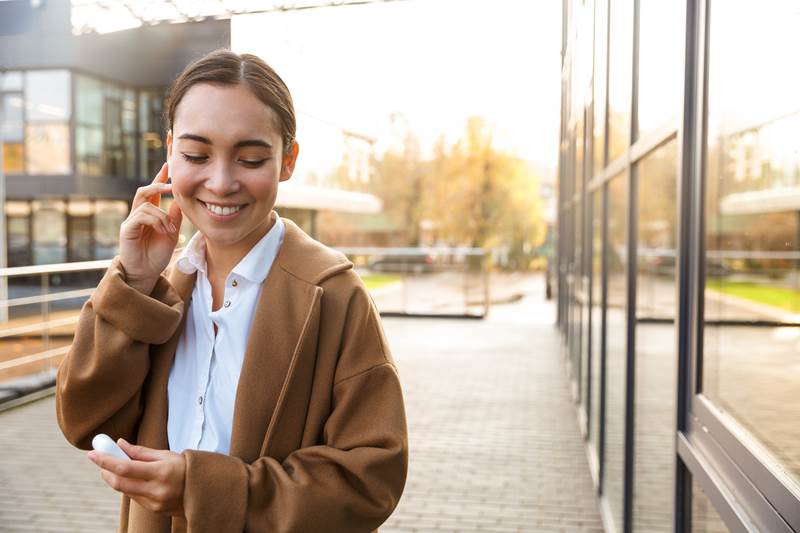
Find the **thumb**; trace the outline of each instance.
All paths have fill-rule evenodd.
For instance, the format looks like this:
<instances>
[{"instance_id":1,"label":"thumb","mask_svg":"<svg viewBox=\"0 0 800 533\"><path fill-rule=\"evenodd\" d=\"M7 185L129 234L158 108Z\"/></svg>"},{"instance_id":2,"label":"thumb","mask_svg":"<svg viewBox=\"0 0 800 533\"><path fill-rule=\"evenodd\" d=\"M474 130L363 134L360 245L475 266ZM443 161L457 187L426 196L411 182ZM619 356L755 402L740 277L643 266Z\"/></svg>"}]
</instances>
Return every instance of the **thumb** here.
<instances>
[{"instance_id":1,"label":"thumb","mask_svg":"<svg viewBox=\"0 0 800 533\"><path fill-rule=\"evenodd\" d=\"M161 450L157 450L143 446L130 444L124 439L120 438L117 442L121 449L132 459L142 461L157 461L163 459Z\"/></svg>"},{"instance_id":2,"label":"thumb","mask_svg":"<svg viewBox=\"0 0 800 533\"><path fill-rule=\"evenodd\" d=\"M168 215L170 219L178 230L180 230L182 219L182 212L178 203L174 198L170 205L168 211Z\"/></svg>"}]
</instances>

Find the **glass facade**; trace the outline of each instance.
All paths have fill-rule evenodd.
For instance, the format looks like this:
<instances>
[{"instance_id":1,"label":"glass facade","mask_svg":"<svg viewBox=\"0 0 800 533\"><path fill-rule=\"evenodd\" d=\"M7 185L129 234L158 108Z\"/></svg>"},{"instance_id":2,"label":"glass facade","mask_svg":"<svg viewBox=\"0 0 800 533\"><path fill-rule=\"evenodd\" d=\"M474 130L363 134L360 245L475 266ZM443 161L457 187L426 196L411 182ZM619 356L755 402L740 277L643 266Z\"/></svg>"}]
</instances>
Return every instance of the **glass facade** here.
<instances>
[{"instance_id":1,"label":"glass facade","mask_svg":"<svg viewBox=\"0 0 800 533\"><path fill-rule=\"evenodd\" d=\"M782 52L800 48L800 11L794 1L761 2L731 1L646 2L642 0L564 0L558 238L558 321L576 403L587 427L585 437L606 527L615 532L800 531L800 425L796 424L800 327L800 109L797 102L800 71L789 67Z\"/></svg>"},{"instance_id":2,"label":"glass facade","mask_svg":"<svg viewBox=\"0 0 800 533\"><path fill-rule=\"evenodd\" d=\"M23 70L0 74L1 135L3 143L3 169L8 176L56 177L75 178L77 183L87 184L86 191L93 191L91 179L115 180L116 199L86 197L87 192L58 197L41 197L40 187L30 187L30 192L10 197L6 204L8 248L8 265L13 266L110 258L117 253L119 225L127 215L128 201L136 184L150 182L165 158L161 124L163 90L136 90L82 73L59 69Z\"/></svg>"}]
</instances>

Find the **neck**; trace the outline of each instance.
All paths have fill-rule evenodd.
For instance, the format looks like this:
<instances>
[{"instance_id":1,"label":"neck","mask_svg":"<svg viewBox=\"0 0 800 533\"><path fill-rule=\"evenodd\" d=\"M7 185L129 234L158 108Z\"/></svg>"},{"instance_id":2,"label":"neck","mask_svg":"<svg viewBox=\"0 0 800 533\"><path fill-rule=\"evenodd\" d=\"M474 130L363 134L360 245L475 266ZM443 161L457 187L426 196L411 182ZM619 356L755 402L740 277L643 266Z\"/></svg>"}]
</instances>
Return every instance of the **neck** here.
<instances>
[{"instance_id":1,"label":"neck","mask_svg":"<svg viewBox=\"0 0 800 533\"><path fill-rule=\"evenodd\" d=\"M260 226L238 242L230 244L224 244L216 243L206 239L206 264L209 280L225 280L236 265L242 260L258 241L266 235L275 223L275 217L271 212L264 225Z\"/></svg>"}]
</instances>

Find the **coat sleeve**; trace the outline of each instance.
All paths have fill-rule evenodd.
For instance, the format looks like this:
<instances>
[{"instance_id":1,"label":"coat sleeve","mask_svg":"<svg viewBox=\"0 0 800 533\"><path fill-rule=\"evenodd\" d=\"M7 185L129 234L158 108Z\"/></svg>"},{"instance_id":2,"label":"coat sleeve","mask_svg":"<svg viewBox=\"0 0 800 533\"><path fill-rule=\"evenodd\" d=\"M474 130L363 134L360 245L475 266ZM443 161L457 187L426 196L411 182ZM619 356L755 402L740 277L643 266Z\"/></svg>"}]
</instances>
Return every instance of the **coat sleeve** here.
<instances>
[{"instance_id":1,"label":"coat sleeve","mask_svg":"<svg viewBox=\"0 0 800 533\"><path fill-rule=\"evenodd\" d=\"M143 384L150 368L149 348L151 344L162 344L170 338L181 321L184 302L162 274L150 295L143 294L127 284L123 268L117 256L112 262L97 288L82 308L72 344L57 373L56 402L57 419L60 429L69 442L82 449L90 449L93 435L106 432L113 438L123 437L134 443L136 427L142 412L141 397Z\"/></svg>"},{"instance_id":2,"label":"coat sleeve","mask_svg":"<svg viewBox=\"0 0 800 533\"><path fill-rule=\"evenodd\" d=\"M348 533L371 532L388 518L398 503L405 484L408 461L406 420L400 381L381 329L379 317L365 290L348 312L348 325L339 360L330 413L324 425L322 444L298 449L279 462L271 457L261 457L249 465L238 458L216 453L188 450L183 452L186 462L184 508L191 533L227 531L270 531L276 533Z\"/></svg>"}]
</instances>

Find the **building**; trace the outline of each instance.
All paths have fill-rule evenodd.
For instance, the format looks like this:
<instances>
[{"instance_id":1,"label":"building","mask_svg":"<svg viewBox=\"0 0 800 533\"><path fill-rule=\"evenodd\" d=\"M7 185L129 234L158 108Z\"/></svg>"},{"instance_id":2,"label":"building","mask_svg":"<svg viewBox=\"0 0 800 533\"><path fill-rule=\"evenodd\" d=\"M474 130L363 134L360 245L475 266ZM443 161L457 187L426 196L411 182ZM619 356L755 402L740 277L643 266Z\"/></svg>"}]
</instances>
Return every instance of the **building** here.
<instances>
[{"instance_id":1,"label":"building","mask_svg":"<svg viewBox=\"0 0 800 533\"><path fill-rule=\"evenodd\" d=\"M800 531L800 409L798 351L800 344L800 108L797 95L800 75L785 57L799 46L800 10L795 2L564 0L557 260L558 322L606 531L613 532Z\"/></svg>"},{"instance_id":2,"label":"building","mask_svg":"<svg viewBox=\"0 0 800 533\"><path fill-rule=\"evenodd\" d=\"M82 2L76 14L68 0L35 1L15 0L0 2L0 102L2 106L3 168L5 172L8 266L70 262L113 257L117 250L119 225L126 216L136 188L151 181L165 160L163 102L166 88L186 64L212 50L230 46L230 13L225 17L171 24L166 20L103 34L85 25L95 19L112 23L121 17L112 13L122 5ZM291 217L313 235L316 230L316 215L320 210L366 213L380 212L380 201L371 195L302 184L302 176L296 176L289 187L280 187L276 209ZM182 229L184 241L194 231L188 220ZM92 13L112 10L106 19L91 18ZM85 22L76 29L70 15ZM122 10L131 15L133 3ZM176 6L165 2L160 8Z\"/></svg>"}]
</instances>

